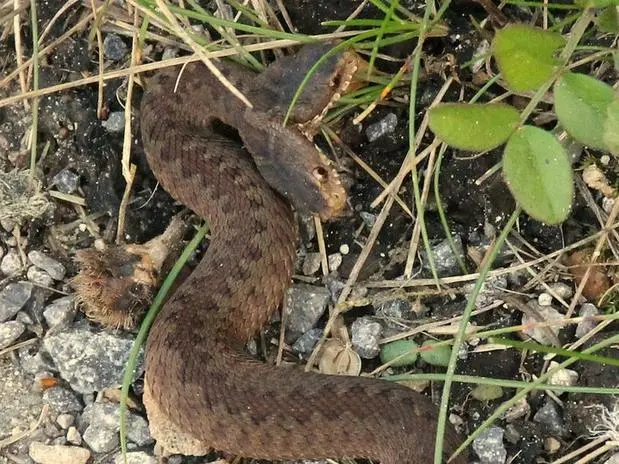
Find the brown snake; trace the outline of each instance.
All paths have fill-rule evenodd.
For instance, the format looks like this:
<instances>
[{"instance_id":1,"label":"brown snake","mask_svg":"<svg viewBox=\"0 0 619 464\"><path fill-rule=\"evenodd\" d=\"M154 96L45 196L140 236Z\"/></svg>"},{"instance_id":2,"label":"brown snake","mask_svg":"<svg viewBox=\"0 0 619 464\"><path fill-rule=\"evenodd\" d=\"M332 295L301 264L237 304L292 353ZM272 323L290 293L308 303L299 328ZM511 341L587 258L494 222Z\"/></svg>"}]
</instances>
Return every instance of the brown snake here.
<instances>
[{"instance_id":1,"label":"brown snake","mask_svg":"<svg viewBox=\"0 0 619 464\"><path fill-rule=\"evenodd\" d=\"M345 206L346 194L330 164L296 126L318 115L350 76L351 55L346 52L328 60L310 81L286 127L281 124L291 98L307 71L328 48L323 45L304 46L296 56L280 59L259 75L231 63L217 63L219 70L254 104L251 109L234 96L200 62L160 72L149 80L141 108L141 133L148 161L159 182L172 196L209 221L212 240L201 263L165 305L151 329L146 350L145 401L153 435L168 451L201 455L211 448L242 456L275 460L307 458L359 457L373 459L385 464L416 464L432 462L437 411L430 399L402 385L370 378L323 375L270 367L251 358L244 350L245 343L266 323L281 301L292 276L297 236L289 201L300 211L319 213L324 219L337 215ZM236 129L244 145L221 134L221 123ZM458 439L454 431L448 429L445 453L453 451ZM461 456L453 462L464 464Z\"/></svg>"}]
</instances>

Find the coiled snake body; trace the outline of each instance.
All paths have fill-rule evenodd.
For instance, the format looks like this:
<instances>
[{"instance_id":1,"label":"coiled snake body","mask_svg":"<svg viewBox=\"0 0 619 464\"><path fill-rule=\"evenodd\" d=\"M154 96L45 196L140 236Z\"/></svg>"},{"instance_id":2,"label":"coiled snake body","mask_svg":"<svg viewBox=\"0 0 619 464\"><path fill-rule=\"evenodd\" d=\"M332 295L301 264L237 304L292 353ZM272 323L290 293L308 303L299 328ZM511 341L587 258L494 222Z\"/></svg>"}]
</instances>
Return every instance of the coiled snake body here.
<instances>
[{"instance_id":1,"label":"coiled snake body","mask_svg":"<svg viewBox=\"0 0 619 464\"><path fill-rule=\"evenodd\" d=\"M201 63L159 72L149 80L141 108L141 132L149 163L159 182L172 196L209 221L212 242L200 264L166 304L151 329L146 349L145 402L153 435L168 451L201 455L211 448L243 456L274 460L308 458L366 457L387 464L415 464L432 462L437 412L431 400L401 385L369 378L334 376L279 369L257 362L244 352L245 342L263 326L281 301L292 275L297 237L289 200L300 210L316 212L326 219L338 214L345 205L345 193L328 161L293 123L283 127L283 116L294 92L308 70L327 49L322 45L305 46L296 56L281 59L258 75L232 64L217 64L218 68L254 104L251 109L231 94ZM350 56L345 53L327 61L306 88L292 116L292 122L302 123L318 115L349 77ZM216 127L220 122L237 129L244 145L220 135ZM451 430L447 435L448 451L452 451L457 438Z\"/></svg>"}]
</instances>

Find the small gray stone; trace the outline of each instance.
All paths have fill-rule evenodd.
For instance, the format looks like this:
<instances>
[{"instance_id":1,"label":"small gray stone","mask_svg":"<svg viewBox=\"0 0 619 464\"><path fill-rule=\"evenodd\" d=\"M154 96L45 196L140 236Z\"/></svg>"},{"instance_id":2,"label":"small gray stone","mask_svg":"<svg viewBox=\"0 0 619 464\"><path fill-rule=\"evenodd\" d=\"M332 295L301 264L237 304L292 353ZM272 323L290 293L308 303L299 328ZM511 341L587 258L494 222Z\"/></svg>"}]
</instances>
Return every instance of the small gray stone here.
<instances>
[{"instance_id":1,"label":"small gray stone","mask_svg":"<svg viewBox=\"0 0 619 464\"><path fill-rule=\"evenodd\" d=\"M286 316L286 339L288 343L294 342L304 333L313 328L325 311L330 298L330 292L323 287L318 287L306 284L295 284L286 292L286 302L285 306Z\"/></svg>"},{"instance_id":2,"label":"small gray stone","mask_svg":"<svg viewBox=\"0 0 619 464\"><path fill-rule=\"evenodd\" d=\"M33 250L28 253L28 258L32 264L41 269L45 271L55 280L59 281L63 280L66 273L66 269L61 263L56 260L37 250Z\"/></svg>"},{"instance_id":3,"label":"small gray stone","mask_svg":"<svg viewBox=\"0 0 619 464\"><path fill-rule=\"evenodd\" d=\"M51 409L57 413L74 413L81 412L83 408L81 403L75 394L71 391L62 387L57 386L45 390L43 393L43 401L50 406Z\"/></svg>"},{"instance_id":4,"label":"small gray stone","mask_svg":"<svg viewBox=\"0 0 619 464\"><path fill-rule=\"evenodd\" d=\"M67 429L74 423L74 419L73 415L64 413L65 414L59 414L57 418L56 417L56 421L61 428L66 430Z\"/></svg>"},{"instance_id":5,"label":"small gray stone","mask_svg":"<svg viewBox=\"0 0 619 464\"><path fill-rule=\"evenodd\" d=\"M562 314L551 306L540 306L535 300L531 300L526 304L532 308L543 318L542 322L528 314L522 314L522 325L527 326L528 327L522 331L528 336L529 336L539 343L546 345L551 345L555 342L548 333L549 330L558 335L561 327L560 325L551 325L543 327L529 327L546 321L561 320L565 317Z\"/></svg>"},{"instance_id":6,"label":"small gray stone","mask_svg":"<svg viewBox=\"0 0 619 464\"><path fill-rule=\"evenodd\" d=\"M15 226L15 221L10 218L2 218L4 219L0 219L0 225L6 232L10 233L14 230Z\"/></svg>"},{"instance_id":7,"label":"small gray stone","mask_svg":"<svg viewBox=\"0 0 619 464\"><path fill-rule=\"evenodd\" d=\"M93 403L85 408L82 418L88 425L83 435L84 440L95 452L105 452L104 449L111 450L118 444L119 420L119 405L110 403ZM127 438L132 442L139 446L144 446L153 442L149 431L147 422L140 416L130 412L127 412Z\"/></svg>"},{"instance_id":8,"label":"small gray stone","mask_svg":"<svg viewBox=\"0 0 619 464\"><path fill-rule=\"evenodd\" d=\"M320 253L314 252L309 252L305 257L302 268L303 274L307 276L311 276L318 272L320 268L321 264L321 257Z\"/></svg>"},{"instance_id":9,"label":"small gray stone","mask_svg":"<svg viewBox=\"0 0 619 464\"><path fill-rule=\"evenodd\" d=\"M79 175L72 171L68 169L63 169L53 177L52 181L52 185L56 186L59 191L63 193L70 194L74 193L77 189L79 185Z\"/></svg>"},{"instance_id":10,"label":"small gray stone","mask_svg":"<svg viewBox=\"0 0 619 464\"><path fill-rule=\"evenodd\" d=\"M593 316L598 316L599 312L598 308L592 303L586 303L581 306L578 316L586 318L578 323L575 332L575 336L579 339L591 332L598 325L598 321L591 319L586 319Z\"/></svg>"},{"instance_id":11,"label":"small gray stone","mask_svg":"<svg viewBox=\"0 0 619 464\"><path fill-rule=\"evenodd\" d=\"M143 451L134 451L126 453L127 459L127 464L157 464L156 458L150 455ZM124 464L123 454L119 454L115 456L114 464Z\"/></svg>"},{"instance_id":12,"label":"small gray stone","mask_svg":"<svg viewBox=\"0 0 619 464\"><path fill-rule=\"evenodd\" d=\"M308 331L299 337L292 347L295 352L302 354L310 354L313 350L320 339L322 333L322 329L316 328Z\"/></svg>"},{"instance_id":13,"label":"small gray stone","mask_svg":"<svg viewBox=\"0 0 619 464\"><path fill-rule=\"evenodd\" d=\"M26 326L34 324L34 322L31 317L28 313L24 311L19 311L15 317L15 320L21 322Z\"/></svg>"},{"instance_id":14,"label":"small gray stone","mask_svg":"<svg viewBox=\"0 0 619 464\"><path fill-rule=\"evenodd\" d=\"M543 425L550 434L561 437L565 435L567 431L565 427L564 422L555 405L552 401L546 401L544 405L537 411L533 418L534 421Z\"/></svg>"},{"instance_id":15,"label":"small gray stone","mask_svg":"<svg viewBox=\"0 0 619 464\"><path fill-rule=\"evenodd\" d=\"M176 47L174 47L166 46L162 54L162 60L170 59L175 58L177 57L179 53L179 49Z\"/></svg>"},{"instance_id":16,"label":"small gray stone","mask_svg":"<svg viewBox=\"0 0 619 464\"><path fill-rule=\"evenodd\" d=\"M109 132L114 133L119 133L124 131L125 119L124 112L117 111L119 112L114 112L110 113L107 119L101 123L104 128Z\"/></svg>"},{"instance_id":17,"label":"small gray stone","mask_svg":"<svg viewBox=\"0 0 619 464\"><path fill-rule=\"evenodd\" d=\"M412 306L409 300L399 298L382 302L376 309L377 316L384 318L388 326L400 327L398 321L405 320L410 320L413 316Z\"/></svg>"},{"instance_id":18,"label":"small gray stone","mask_svg":"<svg viewBox=\"0 0 619 464\"><path fill-rule=\"evenodd\" d=\"M82 439L81 435L78 430L75 426L70 426L67 431L66 437L67 441L68 442L75 445L81 445L82 441Z\"/></svg>"},{"instance_id":19,"label":"small gray stone","mask_svg":"<svg viewBox=\"0 0 619 464\"><path fill-rule=\"evenodd\" d=\"M336 302L345 286L343 282L337 279L334 274L328 274L324 279L324 283L327 288L332 300Z\"/></svg>"},{"instance_id":20,"label":"small gray stone","mask_svg":"<svg viewBox=\"0 0 619 464\"><path fill-rule=\"evenodd\" d=\"M337 252L337 253L330 254L327 258L328 258L328 267L330 272L334 272L335 271L339 268L343 261L343 259L341 253Z\"/></svg>"},{"instance_id":21,"label":"small gray stone","mask_svg":"<svg viewBox=\"0 0 619 464\"><path fill-rule=\"evenodd\" d=\"M371 229L374 225L376 221L376 215L368 212L362 211L359 214L364 223Z\"/></svg>"},{"instance_id":22,"label":"small gray stone","mask_svg":"<svg viewBox=\"0 0 619 464\"><path fill-rule=\"evenodd\" d=\"M54 361L62 378L68 381L75 392L84 393L90 393L112 387L121 385L125 367L133 342L133 338L125 334L102 332L97 332L87 325L72 327L72 328L45 338L43 345ZM142 362L139 362L136 377L142 373Z\"/></svg>"},{"instance_id":23,"label":"small gray stone","mask_svg":"<svg viewBox=\"0 0 619 464\"><path fill-rule=\"evenodd\" d=\"M449 241L445 239L431 247L431 250L437 272L441 276L451 275L459 271L459 267L457 257L464 260L464 254L461 237L459 235L455 235L452 239L456 248L457 256L452 249ZM431 269L429 259L424 249L421 253L422 257L423 268L427 270Z\"/></svg>"},{"instance_id":24,"label":"small gray stone","mask_svg":"<svg viewBox=\"0 0 619 464\"><path fill-rule=\"evenodd\" d=\"M390 113L377 122L369 125L366 129L366 136L369 142L373 142L382 136L393 132L395 129L398 121L397 117L394 113Z\"/></svg>"},{"instance_id":25,"label":"small gray stone","mask_svg":"<svg viewBox=\"0 0 619 464\"><path fill-rule=\"evenodd\" d=\"M506 288L508 288L507 277L503 276L495 276L487 279L482 286L482 288L477 297L475 303L475 307L478 309L482 309L501 299L501 297L504 293ZM474 283L471 283L463 285L462 290L468 300L475 284Z\"/></svg>"},{"instance_id":26,"label":"small gray stone","mask_svg":"<svg viewBox=\"0 0 619 464\"><path fill-rule=\"evenodd\" d=\"M481 464L504 464L507 456L507 452L504 446L503 441L504 430L502 428L494 426L487 429L478 436L473 442L472 446L480 460Z\"/></svg>"},{"instance_id":27,"label":"small gray stone","mask_svg":"<svg viewBox=\"0 0 619 464\"><path fill-rule=\"evenodd\" d=\"M44 421L42 428L45 434L48 438L53 439L62 438L62 442L56 442L61 444L65 444L63 431L53 422L49 421Z\"/></svg>"},{"instance_id":28,"label":"small gray stone","mask_svg":"<svg viewBox=\"0 0 619 464\"><path fill-rule=\"evenodd\" d=\"M30 266L27 271L27 279L37 285L44 287L52 287L54 282L50 275L45 271L34 266Z\"/></svg>"},{"instance_id":29,"label":"small gray stone","mask_svg":"<svg viewBox=\"0 0 619 464\"><path fill-rule=\"evenodd\" d=\"M48 444L56 446L63 446L67 445L67 442L66 437L62 436L59 436L59 437L52 439L50 443L48 443Z\"/></svg>"},{"instance_id":30,"label":"small gray stone","mask_svg":"<svg viewBox=\"0 0 619 464\"><path fill-rule=\"evenodd\" d=\"M367 317L363 317L355 320L351 326L352 340L353 347L362 358L369 359L375 358L380 352L379 341L382 335L382 326L377 322Z\"/></svg>"},{"instance_id":31,"label":"small gray stone","mask_svg":"<svg viewBox=\"0 0 619 464\"><path fill-rule=\"evenodd\" d=\"M71 446L51 445L47 445L37 442L31 442L29 449L29 455L37 464L85 464L90 458L90 453L87 449Z\"/></svg>"},{"instance_id":32,"label":"small gray stone","mask_svg":"<svg viewBox=\"0 0 619 464\"><path fill-rule=\"evenodd\" d=\"M73 320L76 314L77 309L74 302L74 295L71 295L63 297L57 299L43 310L43 315L49 327L59 328L68 326Z\"/></svg>"},{"instance_id":33,"label":"small gray stone","mask_svg":"<svg viewBox=\"0 0 619 464\"><path fill-rule=\"evenodd\" d=\"M14 276L19 274L22 272L23 266L19 253L13 249L10 249L8 253L4 256L0 262L0 271L6 276Z\"/></svg>"},{"instance_id":34,"label":"small gray stone","mask_svg":"<svg viewBox=\"0 0 619 464\"><path fill-rule=\"evenodd\" d=\"M83 441L96 453L107 453L113 451L119 444L119 439L118 435L114 430L106 428L97 428L89 426L83 433Z\"/></svg>"},{"instance_id":35,"label":"small gray stone","mask_svg":"<svg viewBox=\"0 0 619 464\"><path fill-rule=\"evenodd\" d=\"M0 324L0 349L6 348L10 345L21 336L25 329L25 325L23 323L16 321L8 321Z\"/></svg>"},{"instance_id":36,"label":"small gray stone","mask_svg":"<svg viewBox=\"0 0 619 464\"><path fill-rule=\"evenodd\" d=\"M105 57L114 61L120 61L126 56L128 52L128 48L124 41L116 34L111 33L106 35L103 45Z\"/></svg>"},{"instance_id":37,"label":"small gray stone","mask_svg":"<svg viewBox=\"0 0 619 464\"><path fill-rule=\"evenodd\" d=\"M549 293L543 292L538 296L538 305L543 306L551 306L553 299L553 298Z\"/></svg>"},{"instance_id":38,"label":"small gray stone","mask_svg":"<svg viewBox=\"0 0 619 464\"><path fill-rule=\"evenodd\" d=\"M0 322L3 322L14 317L26 303L32 294L33 287L31 283L27 282L20 282L7 285L0 293Z\"/></svg>"},{"instance_id":39,"label":"small gray stone","mask_svg":"<svg viewBox=\"0 0 619 464\"><path fill-rule=\"evenodd\" d=\"M573 288L572 286L562 282L557 282L549 285L550 289L558 296L566 300L573 296Z\"/></svg>"}]
</instances>

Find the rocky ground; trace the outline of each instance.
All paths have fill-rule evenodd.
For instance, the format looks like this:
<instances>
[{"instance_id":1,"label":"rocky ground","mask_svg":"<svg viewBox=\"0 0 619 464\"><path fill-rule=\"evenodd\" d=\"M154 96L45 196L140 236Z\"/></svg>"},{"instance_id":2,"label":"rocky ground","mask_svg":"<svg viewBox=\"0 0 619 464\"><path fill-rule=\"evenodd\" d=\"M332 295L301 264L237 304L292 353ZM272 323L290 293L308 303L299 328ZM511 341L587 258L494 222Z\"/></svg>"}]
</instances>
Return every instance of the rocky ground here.
<instances>
[{"instance_id":1,"label":"rocky ground","mask_svg":"<svg viewBox=\"0 0 619 464\"><path fill-rule=\"evenodd\" d=\"M20 102L2 106L3 99L21 93L17 78L0 84L0 387L0 464L122 463L119 445L119 388L136 331L104 329L81 313L70 281L79 270L74 260L76 250L113 242L125 185L120 162L124 125L127 78L109 80L103 91L103 113L98 118L96 84L53 93L42 98L38 127L39 153L35 182L25 170L29 161L27 142L32 120L31 109ZM311 220L300 219L302 236L294 283L288 292L283 319L278 315L247 347L251 353L269 363L304 364L319 341L333 307L350 280L352 284L343 321L349 335L334 342L333 356L323 355L318 364L319 370L377 371L379 375L444 372L444 362L425 357L400 367L383 368L385 342L401 339L423 342L452 335L476 276L462 273L441 229L435 207L429 202L426 221L439 274L450 279L439 293L433 285L423 251L414 269L415 280L402 279L414 224L401 207L393 206L369 255L364 257L366 241L381 212L369 205L385 188L343 151L339 165L347 174L354 215L317 231ZM595 217L603 198L580 190L572 216L562 228L544 226L525 217L497 262L496 269L477 302L473 325L487 329L526 325L517 337L545 344L583 342L585 348L610 336L618 327L603 316L612 310L596 306L597 296L611 285L606 267L600 277L603 290L588 288L596 297L579 297L575 311L582 319L563 328L535 324L564 317L577 283L562 262L543 261L511 271L508 266L546 256L582 240L585 247L596 243L590 237L600 227ZM471 461L486 464L564 462L557 459L597 439L599 448L619 435L618 396L538 391L527 396L472 443ZM444 161L440 190L461 256L474 269L514 206L499 175L480 187L474 182L498 160L498 153L472 161L452 152ZM337 129L345 143L387 183L396 176L406 155L408 123L402 92L389 105L379 106L361 126L353 126L346 117ZM160 234L180 209L157 184L147 168L135 123L132 151L137 173L126 212L123 241L140 244ZM470 338L460 352L459 374L515 380L532 380L555 362L541 354L495 346L489 339ZM97 55L88 46L88 30L83 30L57 45L41 65L41 88L97 73ZM514 388L457 384L452 395L450 421L466 436L500 404L517 392ZM484 17L481 7L458 3L447 17L450 35L428 41L428 52L436 61L450 56L462 64L485 42L466 20L469 14ZM141 359L131 389L128 423L129 464L147 464L159 462L141 403ZM344 18L359 2L310 2L290 1L289 12L293 23L305 33L321 33L320 20ZM579 362L550 379L559 385L619 388L619 369L609 364ZM107 25L103 34L103 53L106 69L117 69L128 63L131 41ZM434 99L445 73L429 71L417 92L422 111ZM0 80L14 69L17 61L12 34L5 33L0 42ZM85 10L76 4L64 20L51 28L49 41L80 20ZM45 27L64 2L53 0L38 4L40 29ZM619 464L617 450L611 447L585 462ZM200 458L170 456L167 462L175 464L213 462L219 457L215 454ZM406 43L388 50L395 57L407 57L415 43ZM153 59L178 53L174 46L150 48ZM439 395L441 384L424 381L410 386ZM410 182L397 191L406 204L411 204ZM361 255L365 262L356 279L349 280ZM616 344L596 354L617 358ZM411 2L400 2L417 14L423 8ZM133 103L138 112L140 92L136 90ZM198 261L202 248L189 262L188 269ZM30 34L24 15L24 44ZM533 280L526 269L534 269L540 278ZM318 239L322 234L326 244L322 252ZM392 63L386 62L383 69L394 72ZM602 321L604 329L590 338ZM507 8L516 17L525 13ZM286 329L280 344L280 328Z\"/></svg>"}]
</instances>

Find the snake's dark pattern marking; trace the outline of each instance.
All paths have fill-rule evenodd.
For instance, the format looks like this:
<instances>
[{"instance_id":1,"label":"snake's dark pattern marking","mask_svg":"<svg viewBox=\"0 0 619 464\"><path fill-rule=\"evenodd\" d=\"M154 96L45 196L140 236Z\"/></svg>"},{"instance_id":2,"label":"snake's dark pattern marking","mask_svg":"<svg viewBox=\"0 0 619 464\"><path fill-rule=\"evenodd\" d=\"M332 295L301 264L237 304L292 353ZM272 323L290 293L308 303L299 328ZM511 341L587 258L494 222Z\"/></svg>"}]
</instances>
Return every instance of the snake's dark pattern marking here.
<instances>
[{"instance_id":1,"label":"snake's dark pattern marking","mask_svg":"<svg viewBox=\"0 0 619 464\"><path fill-rule=\"evenodd\" d=\"M193 452L159 430L168 427L207 446L238 455L273 460L311 458L363 457L389 464L423 464L432 462L437 409L428 398L400 385L370 378L331 376L275 368L255 361L243 352L244 343L260 329L281 302L293 271L297 234L288 199L300 210L317 212L326 218L336 215L345 206L345 194L332 167L296 126L320 114L335 92L334 84L351 76L335 75L349 57L345 54L330 59L313 78L300 99L289 126L282 127L283 117L294 92L314 61L329 48L323 45L306 46L295 56L283 58L258 75L231 63L218 63L223 74L254 103L252 110L231 95L202 64L196 63L160 72L148 82L141 109L141 133L149 164L165 190L210 222L212 241L202 262L163 308L150 333L146 351L145 402L155 437L176 452ZM245 147L219 135L212 127L215 120L237 129ZM452 430L447 431L447 452L453 451L458 439ZM454 462L464 464L463 457Z\"/></svg>"}]
</instances>

